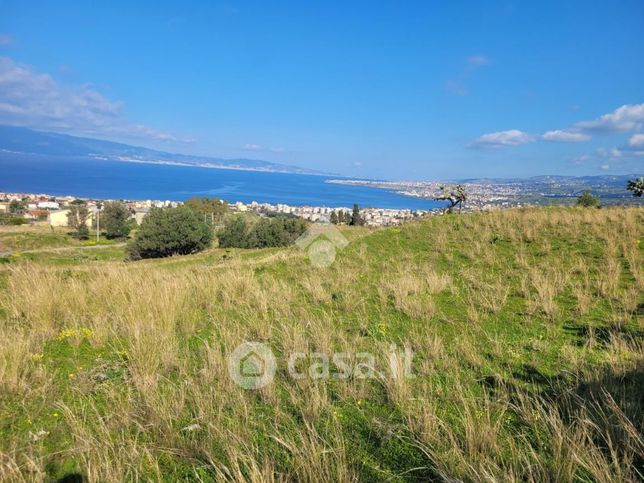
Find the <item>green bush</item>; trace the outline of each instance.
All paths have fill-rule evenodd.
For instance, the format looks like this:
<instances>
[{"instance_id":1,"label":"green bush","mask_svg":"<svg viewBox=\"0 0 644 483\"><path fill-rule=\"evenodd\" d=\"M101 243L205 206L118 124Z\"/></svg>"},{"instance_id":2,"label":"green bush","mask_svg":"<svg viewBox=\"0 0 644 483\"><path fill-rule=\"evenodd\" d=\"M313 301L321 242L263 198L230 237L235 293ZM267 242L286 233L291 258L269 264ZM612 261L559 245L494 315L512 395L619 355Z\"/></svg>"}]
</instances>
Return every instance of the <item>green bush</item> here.
<instances>
[{"instance_id":1,"label":"green bush","mask_svg":"<svg viewBox=\"0 0 644 483\"><path fill-rule=\"evenodd\" d=\"M0 213L0 225L22 225L28 222L21 216L9 213Z\"/></svg>"},{"instance_id":2,"label":"green bush","mask_svg":"<svg viewBox=\"0 0 644 483\"><path fill-rule=\"evenodd\" d=\"M577 206L586 207L591 207L600 208L600 201L598 197L594 196L590 190L584 190L582 195L578 197L576 204Z\"/></svg>"},{"instance_id":3,"label":"green bush","mask_svg":"<svg viewBox=\"0 0 644 483\"><path fill-rule=\"evenodd\" d=\"M233 247L238 248L258 248L288 246L295 242L295 240L305 232L307 228L306 222L298 218L281 217L263 218L252 226L249 226L242 216L235 216L228 220L218 235L219 245L225 248Z\"/></svg>"},{"instance_id":4,"label":"green bush","mask_svg":"<svg viewBox=\"0 0 644 483\"><path fill-rule=\"evenodd\" d=\"M242 216L234 216L227 220L222 230L218 234L219 246L225 248L233 247L240 248L249 248L249 228L245 220Z\"/></svg>"},{"instance_id":5,"label":"green bush","mask_svg":"<svg viewBox=\"0 0 644 483\"><path fill-rule=\"evenodd\" d=\"M273 218L263 218L257 222L251 231L250 236L250 242L257 248L287 246L293 244L297 238L305 232L307 227L306 223L302 220L283 217L275 217Z\"/></svg>"},{"instance_id":6,"label":"green bush","mask_svg":"<svg viewBox=\"0 0 644 483\"><path fill-rule=\"evenodd\" d=\"M132 227L131 218L131 213L128 207L123 203L115 201L115 202L106 202L100 215L100 221L105 230L107 239L124 238L128 236Z\"/></svg>"},{"instance_id":7,"label":"green bush","mask_svg":"<svg viewBox=\"0 0 644 483\"><path fill-rule=\"evenodd\" d=\"M89 238L89 229L87 225L87 221L90 215L86 205L79 203L75 202L70 203L69 212L67 213L68 225L72 230L71 235L78 240L85 240Z\"/></svg>"},{"instance_id":8,"label":"green bush","mask_svg":"<svg viewBox=\"0 0 644 483\"><path fill-rule=\"evenodd\" d=\"M206 223L213 224L221 221L228 211L229 207L228 202L217 198L202 197L204 198L194 197L185 201L184 205L196 211L201 214Z\"/></svg>"},{"instance_id":9,"label":"green bush","mask_svg":"<svg viewBox=\"0 0 644 483\"><path fill-rule=\"evenodd\" d=\"M151 210L144 219L134 239L129 245L127 250L129 258L133 260L144 258L154 258L165 257L177 254L185 255L201 251L209 247L212 241L212 230L202 219L200 214L185 206L173 208L156 208Z\"/></svg>"},{"instance_id":10,"label":"green bush","mask_svg":"<svg viewBox=\"0 0 644 483\"><path fill-rule=\"evenodd\" d=\"M627 190L632 191L634 197L641 197L644 193L644 177L639 177L639 178L628 181L627 186Z\"/></svg>"}]
</instances>

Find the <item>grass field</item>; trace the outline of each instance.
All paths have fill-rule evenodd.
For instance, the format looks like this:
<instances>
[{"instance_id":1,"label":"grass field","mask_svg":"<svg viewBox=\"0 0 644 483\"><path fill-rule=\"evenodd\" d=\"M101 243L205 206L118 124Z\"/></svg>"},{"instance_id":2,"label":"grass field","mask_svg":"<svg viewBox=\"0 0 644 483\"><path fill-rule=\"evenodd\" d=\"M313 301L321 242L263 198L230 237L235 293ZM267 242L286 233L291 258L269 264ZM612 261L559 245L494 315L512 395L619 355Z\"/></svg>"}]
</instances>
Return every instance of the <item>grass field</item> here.
<instances>
[{"instance_id":1,"label":"grass field","mask_svg":"<svg viewBox=\"0 0 644 483\"><path fill-rule=\"evenodd\" d=\"M642 344L644 309L644 208L606 209L545 208L438 217L385 230L343 229L350 243L328 268L313 267L301 249L233 250L212 249L199 255L124 263L123 246L84 248L60 234L10 227L0 229L0 241L15 251L0 266L0 481L52 480L79 475L90 481L156 480L171 481L639 481L644 473L644 355ZM380 367L386 367L392 344L413 351L413 377L292 378L287 368L289 353L369 352ZM258 341L270 346L278 362L274 381L260 390L243 389L230 380L227 356L243 341Z\"/></svg>"}]
</instances>

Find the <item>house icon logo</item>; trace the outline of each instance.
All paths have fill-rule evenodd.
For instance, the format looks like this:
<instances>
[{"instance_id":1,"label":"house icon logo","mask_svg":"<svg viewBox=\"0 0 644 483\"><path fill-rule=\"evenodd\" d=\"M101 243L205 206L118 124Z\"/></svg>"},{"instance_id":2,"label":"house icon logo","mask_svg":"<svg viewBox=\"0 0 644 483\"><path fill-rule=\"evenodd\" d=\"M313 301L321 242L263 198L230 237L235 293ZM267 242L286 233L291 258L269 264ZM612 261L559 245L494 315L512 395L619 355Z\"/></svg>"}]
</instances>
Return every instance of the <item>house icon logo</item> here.
<instances>
[{"instance_id":1,"label":"house icon logo","mask_svg":"<svg viewBox=\"0 0 644 483\"><path fill-rule=\"evenodd\" d=\"M335 260L337 250L345 248L350 243L335 226L327 223L327 224L312 224L307 231L294 242L301 249L306 251L312 265L319 268L329 267Z\"/></svg>"},{"instance_id":2,"label":"house icon logo","mask_svg":"<svg viewBox=\"0 0 644 483\"><path fill-rule=\"evenodd\" d=\"M235 348L235 350L229 355L228 366L230 376L237 385L246 389L260 389L271 383L274 377L276 369L276 360L271 350L267 345L257 342L245 342Z\"/></svg>"}]
</instances>

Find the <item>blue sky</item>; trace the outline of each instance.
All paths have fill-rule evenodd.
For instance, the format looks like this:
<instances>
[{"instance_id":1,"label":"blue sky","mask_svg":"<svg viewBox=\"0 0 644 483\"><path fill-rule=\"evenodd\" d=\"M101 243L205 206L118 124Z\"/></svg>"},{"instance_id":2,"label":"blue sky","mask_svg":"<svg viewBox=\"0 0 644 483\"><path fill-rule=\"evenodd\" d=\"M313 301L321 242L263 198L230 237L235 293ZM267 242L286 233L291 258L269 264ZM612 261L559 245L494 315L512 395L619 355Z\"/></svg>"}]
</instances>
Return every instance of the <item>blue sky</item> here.
<instances>
[{"instance_id":1,"label":"blue sky","mask_svg":"<svg viewBox=\"0 0 644 483\"><path fill-rule=\"evenodd\" d=\"M488 176L504 177L546 174L597 174L642 173L644 162L644 1L466 2L462 1L320 2L162 2L36 2L0 0L0 122L119 141L183 153L263 159L349 175L395 179L447 179Z\"/></svg>"}]
</instances>

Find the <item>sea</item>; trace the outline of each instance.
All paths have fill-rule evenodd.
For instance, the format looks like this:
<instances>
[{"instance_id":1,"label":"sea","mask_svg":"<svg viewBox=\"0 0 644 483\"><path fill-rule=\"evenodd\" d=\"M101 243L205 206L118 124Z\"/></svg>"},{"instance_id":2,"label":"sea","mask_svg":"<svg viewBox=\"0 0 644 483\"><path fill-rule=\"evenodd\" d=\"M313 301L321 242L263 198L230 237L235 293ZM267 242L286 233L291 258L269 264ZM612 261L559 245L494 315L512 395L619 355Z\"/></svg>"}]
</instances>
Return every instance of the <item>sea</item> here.
<instances>
[{"instance_id":1,"label":"sea","mask_svg":"<svg viewBox=\"0 0 644 483\"><path fill-rule=\"evenodd\" d=\"M162 200L182 201L192 197L216 197L232 202L282 203L294 206L350 207L355 203L363 207L422 210L427 210L444 206L441 202L411 197L380 188L328 183L329 179L341 179L336 177L234 170L142 163L79 159L50 161L39 159L14 159L3 157L0 161L0 192L37 193L56 195L70 195L93 199Z\"/></svg>"}]
</instances>

